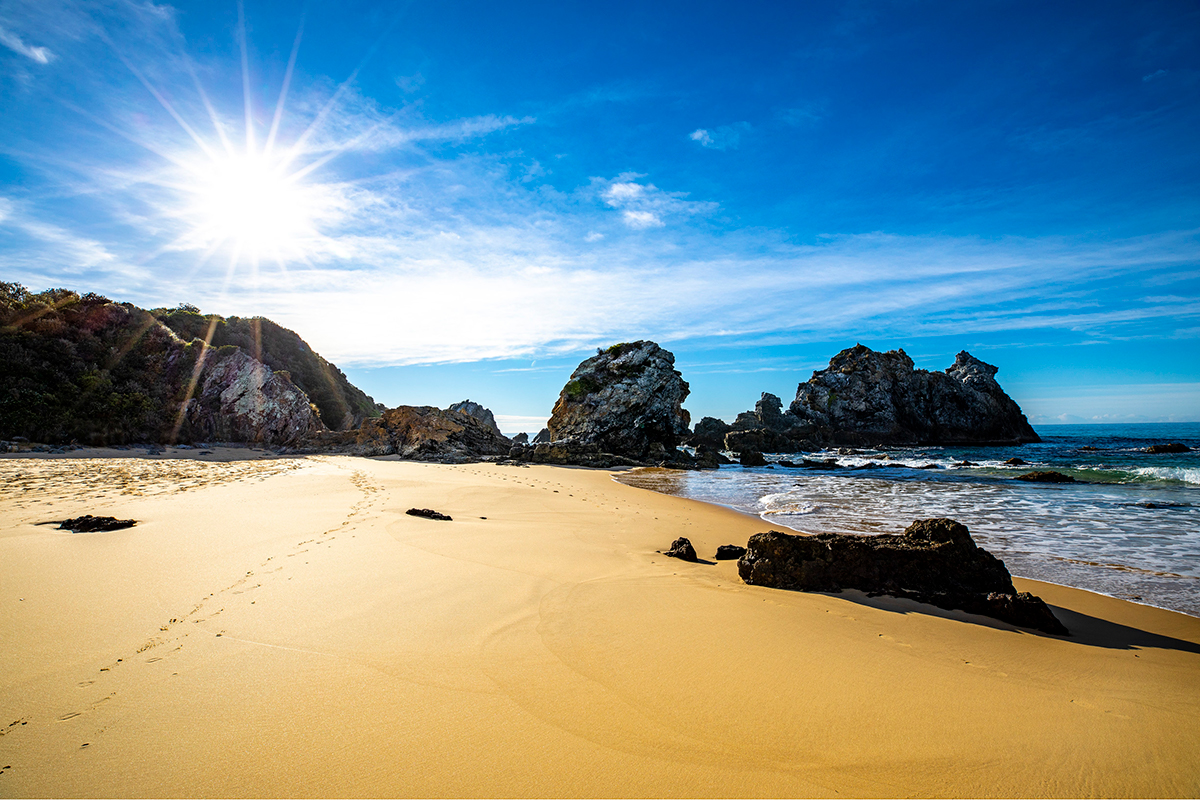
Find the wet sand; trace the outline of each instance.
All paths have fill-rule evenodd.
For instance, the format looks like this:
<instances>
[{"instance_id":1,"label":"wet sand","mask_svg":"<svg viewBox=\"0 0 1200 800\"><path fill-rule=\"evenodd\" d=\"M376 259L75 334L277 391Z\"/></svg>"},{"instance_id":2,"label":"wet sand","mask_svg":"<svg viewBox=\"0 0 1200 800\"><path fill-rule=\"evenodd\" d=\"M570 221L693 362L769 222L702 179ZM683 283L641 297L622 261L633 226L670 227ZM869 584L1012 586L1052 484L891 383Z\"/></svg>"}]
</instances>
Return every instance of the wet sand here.
<instances>
[{"instance_id":1,"label":"wet sand","mask_svg":"<svg viewBox=\"0 0 1200 800\"><path fill-rule=\"evenodd\" d=\"M733 562L686 564L656 554L682 534L709 560L719 544L743 543L765 523L729 510L620 485L605 471L536 466L436 465L342 457L280 458L215 450L211 456L133 458L119 450L106 457L0 458L0 796L1197 796L1200 788L1200 619L1047 584L1016 582L1045 598L1076 635L1065 639L1023 631L992 620L888 598L793 593L742 585ZM71 535L37 523L86 513L140 520L130 530ZM414 505L451 514L452 523L404 515Z\"/></svg>"}]
</instances>

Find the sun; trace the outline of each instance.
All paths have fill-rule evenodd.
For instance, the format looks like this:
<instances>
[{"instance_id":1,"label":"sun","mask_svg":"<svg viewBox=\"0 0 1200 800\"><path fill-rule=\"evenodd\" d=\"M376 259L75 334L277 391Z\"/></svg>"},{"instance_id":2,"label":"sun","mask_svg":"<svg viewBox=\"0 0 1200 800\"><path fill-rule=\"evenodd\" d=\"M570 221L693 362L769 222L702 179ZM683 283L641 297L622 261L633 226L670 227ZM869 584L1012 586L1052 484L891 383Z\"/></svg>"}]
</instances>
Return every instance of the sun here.
<instances>
[{"instance_id":1,"label":"sun","mask_svg":"<svg viewBox=\"0 0 1200 800\"><path fill-rule=\"evenodd\" d=\"M260 153L229 153L211 156L192 168L194 182L187 187L190 198L186 212L194 228L194 234L211 247L229 243L238 253L253 259L268 258L284 261L303 255L305 243L317 235L315 224L319 209L314 201L312 187L306 186L297 174L287 174L285 163Z\"/></svg>"}]
</instances>

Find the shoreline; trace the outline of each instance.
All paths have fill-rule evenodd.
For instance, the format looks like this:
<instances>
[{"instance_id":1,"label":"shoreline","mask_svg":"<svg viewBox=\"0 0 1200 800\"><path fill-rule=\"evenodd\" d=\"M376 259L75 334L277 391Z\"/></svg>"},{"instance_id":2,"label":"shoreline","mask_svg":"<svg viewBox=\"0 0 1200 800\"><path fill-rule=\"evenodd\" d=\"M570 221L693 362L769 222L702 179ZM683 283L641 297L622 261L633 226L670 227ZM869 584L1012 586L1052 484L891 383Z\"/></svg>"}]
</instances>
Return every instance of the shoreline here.
<instances>
[{"instance_id":1,"label":"shoreline","mask_svg":"<svg viewBox=\"0 0 1200 800\"><path fill-rule=\"evenodd\" d=\"M546 466L446 465L337 456L261 458L238 461L143 458L132 482L124 471L132 459L91 458L77 483L35 483L66 459L28 459L0 496L0 554L8 574L0 598L0 663L7 686L0 703L0 791L9 796L832 796L1195 795L1200 759L1187 744L1200 736L1200 619L1067 587L1014 579L1064 613L1075 637L1047 637L984 618L889 598L786 592L741 584L734 561L692 565L659 555L677 535L690 537L702 558L763 528L763 520L731 509L630 487L614 480L615 472ZM80 512L139 519L134 528L87 536L55 535L33 523ZM454 518L444 523L406 515L409 507L433 508Z\"/></svg>"}]
</instances>

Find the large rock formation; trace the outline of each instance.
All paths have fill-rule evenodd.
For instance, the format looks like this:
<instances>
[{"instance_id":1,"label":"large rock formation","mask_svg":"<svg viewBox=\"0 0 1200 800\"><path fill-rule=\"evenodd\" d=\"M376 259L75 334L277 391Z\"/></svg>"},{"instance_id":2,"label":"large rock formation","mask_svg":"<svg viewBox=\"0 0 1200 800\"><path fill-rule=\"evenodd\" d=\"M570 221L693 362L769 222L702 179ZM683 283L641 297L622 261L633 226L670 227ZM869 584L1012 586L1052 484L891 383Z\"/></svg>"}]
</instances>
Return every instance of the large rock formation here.
<instances>
[{"instance_id":1,"label":"large rock formation","mask_svg":"<svg viewBox=\"0 0 1200 800\"><path fill-rule=\"evenodd\" d=\"M657 462L673 458L681 436L688 432L689 414L681 407L689 392L688 385L674 368L674 356L649 340L615 345L582 362L570 377L553 409L548 428L552 442L567 440L584 445L595 445L602 451L642 462Z\"/></svg>"},{"instance_id":2,"label":"large rock formation","mask_svg":"<svg viewBox=\"0 0 1200 800\"><path fill-rule=\"evenodd\" d=\"M454 463L476 461L485 456L507 456L513 443L493 428L473 416L455 411L447 411L432 407L400 406L386 411L379 418L366 420L354 436L354 442L345 449L358 454L372 456L395 454L408 459ZM337 449L337 444L331 440L330 449Z\"/></svg>"},{"instance_id":3,"label":"large rock formation","mask_svg":"<svg viewBox=\"0 0 1200 800\"><path fill-rule=\"evenodd\" d=\"M739 574L746 583L784 589L818 592L839 592L847 588L907 598L949 609L958 609L992 617L1017 625L1057 634L1068 633L1041 599L1027 593L1017 593L1003 562L976 545L965 526L947 518L914 521L902 534L864 536L833 534L802 536L772 531L751 536L746 553L738 562Z\"/></svg>"},{"instance_id":4,"label":"large rock formation","mask_svg":"<svg viewBox=\"0 0 1200 800\"><path fill-rule=\"evenodd\" d=\"M860 344L836 354L827 369L815 372L810 380L801 384L788 411L800 426L813 428L813 439L824 443L859 445L894 444L898 445L1003 444L1041 441L1015 402L1002 389L994 378L998 368L978 360L963 350L944 373L914 369L912 360L901 350L879 353Z\"/></svg>"},{"instance_id":5,"label":"large rock formation","mask_svg":"<svg viewBox=\"0 0 1200 800\"><path fill-rule=\"evenodd\" d=\"M218 438L274 444L291 443L308 431L351 426L363 416L378 413L369 397L347 383L343 374L311 350L297 335L263 319L246 320L202 315L190 307L152 312L94 294L81 295L61 288L33 294L18 284L0 282L0 440L21 436L39 442L108 445L136 442L193 442ZM310 400L317 403L329 426L314 421Z\"/></svg>"},{"instance_id":6,"label":"large rock formation","mask_svg":"<svg viewBox=\"0 0 1200 800\"><path fill-rule=\"evenodd\" d=\"M473 417L493 429L497 434L501 433L493 414L489 409L468 399L449 406L447 410L450 411L463 413Z\"/></svg>"},{"instance_id":7,"label":"large rock formation","mask_svg":"<svg viewBox=\"0 0 1200 800\"><path fill-rule=\"evenodd\" d=\"M199 389L186 406L185 417L191 436L197 439L295 445L324 428L306 394L292 383L286 373L274 373L263 364L234 346L226 352L217 351L206 358Z\"/></svg>"}]
</instances>

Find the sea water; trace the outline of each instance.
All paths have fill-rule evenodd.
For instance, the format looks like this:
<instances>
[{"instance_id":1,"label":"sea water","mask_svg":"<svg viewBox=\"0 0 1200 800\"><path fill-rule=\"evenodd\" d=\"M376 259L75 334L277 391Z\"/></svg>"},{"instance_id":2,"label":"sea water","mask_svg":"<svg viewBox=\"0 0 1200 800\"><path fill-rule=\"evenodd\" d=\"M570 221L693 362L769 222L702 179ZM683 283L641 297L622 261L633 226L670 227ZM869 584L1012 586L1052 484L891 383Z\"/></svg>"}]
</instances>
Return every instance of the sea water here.
<instances>
[{"instance_id":1,"label":"sea water","mask_svg":"<svg viewBox=\"0 0 1200 800\"><path fill-rule=\"evenodd\" d=\"M623 483L719 504L761 516L769 525L809 533L899 533L916 518L949 517L966 524L977 543L1003 560L1014 575L1067 585L1200 616L1200 423L1038 426L1041 443L1007 447L842 448L767 456L769 466L750 468L730 464L714 471L633 470L619 477ZM1014 479L1035 470L1059 471L1079 481L1071 484L1032 483ZM1193 451L1179 454L1148 454L1147 446L1169 442L1182 442ZM804 460L837 462L825 467L785 467L778 462ZM1005 464L1012 458L1024 459L1025 465Z\"/></svg>"}]
</instances>

